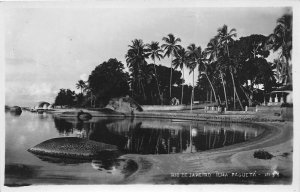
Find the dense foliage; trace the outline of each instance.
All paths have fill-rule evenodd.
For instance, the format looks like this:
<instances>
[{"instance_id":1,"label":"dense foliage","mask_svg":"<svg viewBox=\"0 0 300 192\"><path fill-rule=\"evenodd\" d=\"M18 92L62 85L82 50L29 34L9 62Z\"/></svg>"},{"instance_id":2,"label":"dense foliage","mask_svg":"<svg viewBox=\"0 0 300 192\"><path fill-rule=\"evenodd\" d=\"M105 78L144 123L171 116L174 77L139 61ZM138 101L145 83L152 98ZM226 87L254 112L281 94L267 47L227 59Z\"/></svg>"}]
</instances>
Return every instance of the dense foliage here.
<instances>
[{"instance_id":1,"label":"dense foliage","mask_svg":"<svg viewBox=\"0 0 300 192\"><path fill-rule=\"evenodd\" d=\"M71 89L60 89L60 90L57 96L56 97L55 101L55 105L64 106L73 106L75 103L75 92L70 90Z\"/></svg>"},{"instance_id":2,"label":"dense foliage","mask_svg":"<svg viewBox=\"0 0 300 192\"><path fill-rule=\"evenodd\" d=\"M115 59L110 59L106 62L104 62L96 67L91 73L88 79L88 83L90 91L95 95L96 99L96 104L102 106L106 104L110 98L122 96L126 96L129 92L129 84L128 86L129 78L129 74L126 72L124 72L124 65L119 61Z\"/></svg>"}]
</instances>

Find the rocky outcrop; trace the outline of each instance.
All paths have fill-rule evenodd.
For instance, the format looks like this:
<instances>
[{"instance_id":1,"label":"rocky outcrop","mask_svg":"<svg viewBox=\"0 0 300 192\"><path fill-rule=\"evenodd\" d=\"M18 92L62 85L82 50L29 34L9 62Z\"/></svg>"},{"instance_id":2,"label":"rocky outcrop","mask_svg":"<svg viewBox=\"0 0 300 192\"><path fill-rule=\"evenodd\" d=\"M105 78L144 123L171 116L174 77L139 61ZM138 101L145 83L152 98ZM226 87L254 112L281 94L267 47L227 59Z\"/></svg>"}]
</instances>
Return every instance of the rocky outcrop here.
<instances>
[{"instance_id":1,"label":"rocky outcrop","mask_svg":"<svg viewBox=\"0 0 300 192\"><path fill-rule=\"evenodd\" d=\"M84 139L79 138L75 137L63 137L59 138L56 138L45 141L39 144L32 148L27 150L32 153L40 156L42 155L56 157L66 158L89 159L106 159L115 158L121 155L120 151L118 150L116 146Z\"/></svg>"},{"instance_id":2,"label":"rocky outcrop","mask_svg":"<svg viewBox=\"0 0 300 192\"><path fill-rule=\"evenodd\" d=\"M109 101L109 102L107 106L105 108L111 109L118 112L125 113L134 113L136 111L143 111L142 107L135 101L131 98L128 96L125 97L113 98Z\"/></svg>"},{"instance_id":3,"label":"rocky outcrop","mask_svg":"<svg viewBox=\"0 0 300 192\"><path fill-rule=\"evenodd\" d=\"M79 120L84 121L90 120L92 117L92 115L90 113L84 112L81 110L82 111L78 112L77 116Z\"/></svg>"},{"instance_id":4,"label":"rocky outcrop","mask_svg":"<svg viewBox=\"0 0 300 192\"><path fill-rule=\"evenodd\" d=\"M17 106L14 106L10 108L10 112L15 115L19 115L23 112L22 111L21 107Z\"/></svg>"}]
</instances>

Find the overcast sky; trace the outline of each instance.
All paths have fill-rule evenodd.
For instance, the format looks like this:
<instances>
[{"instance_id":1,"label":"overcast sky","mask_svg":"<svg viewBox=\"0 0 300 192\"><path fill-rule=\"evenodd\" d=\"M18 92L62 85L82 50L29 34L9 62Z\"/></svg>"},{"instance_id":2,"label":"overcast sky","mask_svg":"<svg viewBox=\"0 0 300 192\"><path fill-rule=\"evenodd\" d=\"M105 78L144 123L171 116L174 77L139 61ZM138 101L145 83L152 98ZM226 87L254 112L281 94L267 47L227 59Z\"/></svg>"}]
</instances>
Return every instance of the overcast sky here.
<instances>
[{"instance_id":1,"label":"overcast sky","mask_svg":"<svg viewBox=\"0 0 300 192\"><path fill-rule=\"evenodd\" d=\"M10 8L5 11L5 20L5 103L11 105L32 106L39 101L53 102L60 88L67 88L75 90L75 85L79 79L86 79L92 70L99 64L111 58L116 58L125 64L125 55L131 40L136 38L141 39L146 43L153 41L162 42L161 38L172 32L176 37L180 37L182 41L181 45L185 47L192 42L204 48L210 39L217 33L217 29L225 24L237 30L238 37L254 34L270 35L275 26L276 20L286 12L287 8L199 8L120 8L116 9L106 8L40 8ZM188 74L188 70L185 70L186 83L191 85L192 79ZM170 59L164 59L161 64L170 66Z\"/></svg>"}]
</instances>

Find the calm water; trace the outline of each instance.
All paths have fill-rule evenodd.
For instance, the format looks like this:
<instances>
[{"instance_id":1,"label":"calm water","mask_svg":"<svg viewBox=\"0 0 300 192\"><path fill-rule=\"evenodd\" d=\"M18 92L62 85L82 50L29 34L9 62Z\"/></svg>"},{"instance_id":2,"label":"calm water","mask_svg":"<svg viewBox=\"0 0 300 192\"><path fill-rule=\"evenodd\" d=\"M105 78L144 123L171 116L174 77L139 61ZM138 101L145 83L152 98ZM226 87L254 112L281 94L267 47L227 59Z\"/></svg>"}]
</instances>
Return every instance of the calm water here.
<instances>
[{"instance_id":1,"label":"calm water","mask_svg":"<svg viewBox=\"0 0 300 192\"><path fill-rule=\"evenodd\" d=\"M230 145L246 141L261 134L263 130L252 125L211 123L187 121L148 119L117 119L93 118L87 122L78 121L76 118L59 118L49 114L38 114L24 111L19 117L6 112L6 135L5 160L6 164L5 171L6 177L4 182L8 185L49 184L79 184L122 183L122 181L136 171L138 165L133 161L129 159L118 159L106 161L92 160L94 161L83 161L62 159L47 157L33 155L26 150L48 139L59 137L79 137L117 146L122 153L146 154L194 153Z\"/></svg>"}]
</instances>

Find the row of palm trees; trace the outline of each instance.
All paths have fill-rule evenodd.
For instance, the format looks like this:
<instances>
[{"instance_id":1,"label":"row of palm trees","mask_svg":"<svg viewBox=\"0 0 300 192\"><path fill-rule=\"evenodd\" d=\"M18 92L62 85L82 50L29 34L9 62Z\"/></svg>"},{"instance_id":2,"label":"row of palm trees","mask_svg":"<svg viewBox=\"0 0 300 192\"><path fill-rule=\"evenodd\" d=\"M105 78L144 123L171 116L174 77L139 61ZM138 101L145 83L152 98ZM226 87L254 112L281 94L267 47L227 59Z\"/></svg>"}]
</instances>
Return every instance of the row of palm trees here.
<instances>
[{"instance_id":1,"label":"row of palm trees","mask_svg":"<svg viewBox=\"0 0 300 192\"><path fill-rule=\"evenodd\" d=\"M221 49L224 49L223 53L226 53L229 58L229 54L228 44L232 42L234 37L236 36L236 30L234 29L228 30L228 28L225 24L224 26L218 29L218 33L208 44L206 49L202 49L201 47L194 44L190 44L186 49L179 45L181 39L176 37L172 34L168 34L167 37L163 37L164 44L161 46L159 46L159 42L152 42L149 44L143 44L143 41L136 39L132 41L132 45L129 45L129 49L126 55L126 61L134 76L138 82L139 87L144 88L141 82L141 69L143 65L147 64L146 59L151 58L154 63L154 69L156 72L155 65L155 61L167 57L171 57L170 84L170 88L169 97L172 98L172 72L173 66L175 69L180 68L184 76L184 67L187 67L193 75L193 93L194 91L194 70L198 67L200 75L204 75L207 79L210 85L213 92L215 101L218 101L214 87L207 73L207 68L210 63L218 60L221 55ZM220 74L224 88L225 99L227 108L227 100L224 81L223 76L223 72L220 67ZM160 96L159 83L157 79L157 74L155 74L156 78L157 86L159 94ZM234 83L234 79L232 69L230 69L232 77L233 85ZM181 104L183 100L183 84L182 87ZM238 97L237 93L234 85L234 94ZM191 101L192 103L194 97L192 93Z\"/></svg>"},{"instance_id":2,"label":"row of palm trees","mask_svg":"<svg viewBox=\"0 0 300 192\"><path fill-rule=\"evenodd\" d=\"M199 77L205 77L209 83L215 100L218 104L221 100L219 96L218 97L211 78L219 79L223 88L225 105L228 109L228 100L226 86L228 79L226 76L230 78L232 86L233 106L234 110L236 107L236 99L242 110L243 106L237 90L236 79L237 67L232 59L229 46L233 44L235 36L237 36L236 29L229 29L227 25L224 25L217 30L217 34L212 38L204 49L192 43L186 49L180 45L181 39L176 37L172 34L168 34L167 36L162 38L163 43L160 47L159 42L154 41L148 44L144 44L142 40L138 39L133 40L126 55L126 61L133 77L133 84L140 92L144 92L143 78L148 74L143 73L143 69L149 58L153 61L157 87L159 95L161 96L161 92L155 67L156 61L166 57L171 58L170 71L170 86L169 97L172 98L172 71L173 67L176 69L180 68L184 76L184 68L187 67L193 75L193 89L191 99L191 103L193 103L194 93L194 72L197 67L199 72ZM281 50L281 54L280 57L284 59L285 65L285 71L287 71L291 59L292 39L292 32L291 15L287 14L278 19L276 28L274 29L274 33L270 35L267 48L274 51ZM210 76L208 71L212 63L215 63L214 73L214 77ZM182 104L184 94L183 89L183 85L181 84L182 88L181 99Z\"/></svg>"}]
</instances>

